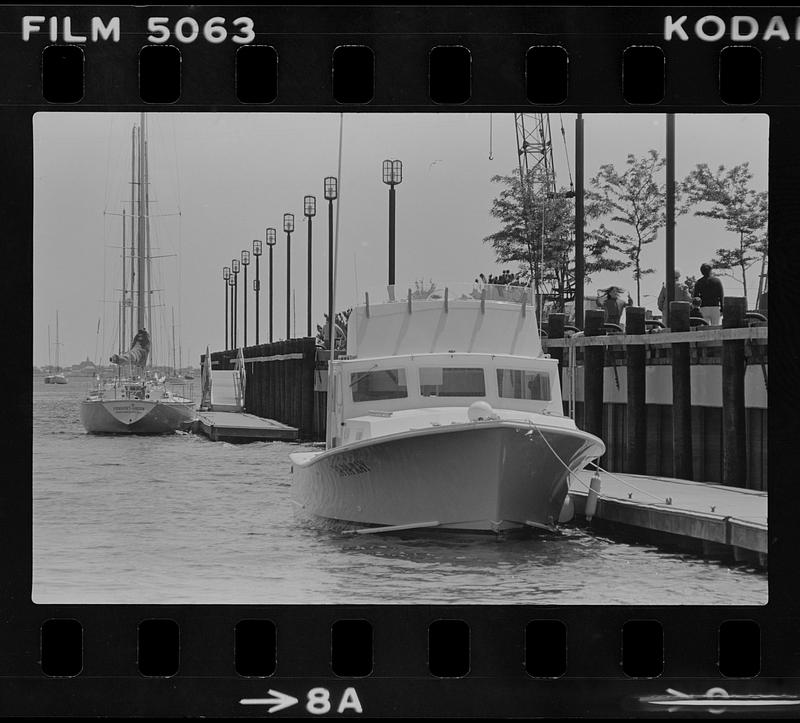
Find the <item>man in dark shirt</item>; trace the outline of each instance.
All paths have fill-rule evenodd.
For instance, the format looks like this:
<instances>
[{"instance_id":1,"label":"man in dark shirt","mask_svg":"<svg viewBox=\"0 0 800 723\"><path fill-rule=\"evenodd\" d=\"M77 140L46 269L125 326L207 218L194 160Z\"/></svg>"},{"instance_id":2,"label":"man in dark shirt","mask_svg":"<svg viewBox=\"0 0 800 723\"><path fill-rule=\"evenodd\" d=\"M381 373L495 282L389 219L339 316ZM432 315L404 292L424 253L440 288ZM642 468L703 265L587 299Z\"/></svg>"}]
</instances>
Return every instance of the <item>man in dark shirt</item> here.
<instances>
[{"instance_id":1,"label":"man in dark shirt","mask_svg":"<svg viewBox=\"0 0 800 723\"><path fill-rule=\"evenodd\" d=\"M693 296L701 299L699 303L702 315L708 321L710 325L719 325L723 298L724 294L721 280L716 276L711 273L712 269L710 264L704 262L700 268L702 276L695 284L693 292Z\"/></svg>"}]
</instances>

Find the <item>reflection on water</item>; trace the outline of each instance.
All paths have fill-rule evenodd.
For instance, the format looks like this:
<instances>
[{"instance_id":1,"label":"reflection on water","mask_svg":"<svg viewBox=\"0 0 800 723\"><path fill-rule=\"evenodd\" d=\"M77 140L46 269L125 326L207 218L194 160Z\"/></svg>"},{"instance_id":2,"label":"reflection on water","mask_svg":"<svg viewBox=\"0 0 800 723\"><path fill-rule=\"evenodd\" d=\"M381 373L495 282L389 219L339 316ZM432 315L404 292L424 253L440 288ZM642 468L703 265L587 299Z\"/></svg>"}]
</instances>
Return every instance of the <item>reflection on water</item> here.
<instances>
[{"instance_id":1,"label":"reflection on water","mask_svg":"<svg viewBox=\"0 0 800 723\"><path fill-rule=\"evenodd\" d=\"M305 517L291 501L289 452L304 447L286 443L259 443L237 446L181 434L162 437L93 436L85 434L78 417L78 404L85 390L80 384L46 385L34 383L34 601L41 603L95 603L388 604L392 603L627 604L764 604L768 598L766 573L657 550L653 547L616 542L585 529L569 527L558 533L506 539L430 531L358 536L348 535L334 525Z\"/></svg>"}]
</instances>

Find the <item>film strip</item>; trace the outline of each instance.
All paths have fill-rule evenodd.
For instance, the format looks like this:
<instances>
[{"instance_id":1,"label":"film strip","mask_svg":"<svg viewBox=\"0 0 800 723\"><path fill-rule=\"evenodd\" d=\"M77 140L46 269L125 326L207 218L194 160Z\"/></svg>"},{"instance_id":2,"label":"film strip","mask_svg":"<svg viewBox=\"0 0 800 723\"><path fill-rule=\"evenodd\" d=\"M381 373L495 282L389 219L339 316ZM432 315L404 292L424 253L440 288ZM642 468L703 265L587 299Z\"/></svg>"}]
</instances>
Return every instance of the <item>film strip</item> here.
<instances>
[{"instance_id":1,"label":"film strip","mask_svg":"<svg viewBox=\"0 0 800 723\"><path fill-rule=\"evenodd\" d=\"M787 8L438 6L110 7L0 7L2 80L4 191L7 379L15 379L3 443L10 470L2 484L3 614L0 620L0 711L3 715L447 717L639 716L700 713L793 716L799 704L795 510L799 499L793 477L796 358L792 299L796 205L798 19ZM267 130L252 143L266 143L274 117L325 118L331 149L348 120L392 114L398 126L411 125L422 115L478 115L488 133L469 141L491 153L501 134L491 124L518 114L715 115L720 118L767 116L769 264L779 389L758 418L761 431L766 552L750 564L708 559L710 544L654 570L667 604L635 590L649 584L647 555L675 545L599 519L551 560L566 569L560 597L538 588L538 569L525 564L558 536L526 542L444 542L423 525L384 524L390 541L365 533L370 545L347 548L342 559L314 558L332 540L352 539L336 527L312 528L302 565L257 517L243 523L241 508L272 501L242 492L246 480L282 474L286 487L300 462L292 460L253 457L240 473L242 484L206 497L166 467L145 493L109 484L130 462L116 446L107 467L71 444L52 447L52 434L76 435L78 396L62 421L67 432L50 429L56 407L26 381L41 361L42 314L47 256L59 242L42 229L62 227L78 258L93 253L67 219L70 211L42 190L60 166L65 190L98 161L61 153L75 127L49 136L43 117L63 119L77 114L171 115L259 119ZM462 591L426 598L406 583L448 587L447 573L473 557L484 564ZM114 561L115 538L105 519L126 505L135 529L119 529L141 557L128 568ZM704 578L703 563L736 578L711 603L693 593ZM107 589L90 593L80 585L92 525L110 537L91 542L95 580L107 575ZM301 575L322 580L291 594L247 595L272 577L297 581ZM170 457L176 466L195 455L210 467L232 446L208 442ZM339 177L332 152L318 167L303 156L302 134L293 160L317 180ZM235 205L263 204L277 220L281 210L239 186L218 213L240 214ZM240 157L219 140L219 187L203 202L211 205ZM648 551L613 568L617 577L592 576L625 547ZM226 286L225 343L209 350L225 370L235 363L229 336ZM598 538L609 546L583 568L568 561L586 554ZM248 356L285 360L303 353L288 347ZM515 150L514 165L526 152L505 128L502 142ZM368 123L344 154L371 143ZM195 270L211 260L211 244L198 246ZM363 475L368 462L350 461L343 477ZM438 157L420 152L417 162L433 174ZM204 538L214 565L196 567ZM62 270L81 285L89 283L76 264ZM149 579L146 558L170 561ZM760 579L759 604L740 591ZM454 240L437 242L454 257L465 253ZM187 583L181 602L169 589L171 579ZM358 160L349 165L353 176L376 172ZM220 509L212 528L198 509ZM141 174L143 152L129 187L144 185ZM396 574L403 582L368 595ZM505 592L498 572L519 580ZM135 209L144 203L130 195L131 235ZM290 333L287 285L286 339L307 336ZM237 251L218 241L219 257ZM442 195L443 213L459 213ZM196 155L209 150L200 133ZM760 361L766 395L766 351ZM589 346L578 353L589 365ZM506 543L517 557L503 558Z\"/></svg>"}]
</instances>

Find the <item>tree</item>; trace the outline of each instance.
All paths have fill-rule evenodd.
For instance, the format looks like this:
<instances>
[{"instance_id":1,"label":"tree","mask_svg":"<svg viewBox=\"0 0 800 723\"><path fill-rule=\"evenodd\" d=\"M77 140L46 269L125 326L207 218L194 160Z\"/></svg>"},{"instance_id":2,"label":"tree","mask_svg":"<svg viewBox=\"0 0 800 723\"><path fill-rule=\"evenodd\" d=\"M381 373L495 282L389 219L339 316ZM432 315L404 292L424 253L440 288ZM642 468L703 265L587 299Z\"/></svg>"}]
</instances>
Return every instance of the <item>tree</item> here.
<instances>
[{"instance_id":1,"label":"tree","mask_svg":"<svg viewBox=\"0 0 800 723\"><path fill-rule=\"evenodd\" d=\"M693 298L694 294L694 287L697 281L697 277L693 275L688 275L683 278L685 279L681 282L688 292L689 296Z\"/></svg>"},{"instance_id":2,"label":"tree","mask_svg":"<svg viewBox=\"0 0 800 723\"><path fill-rule=\"evenodd\" d=\"M599 209L599 215L627 229L620 231L609 228L603 223L593 233L603 241L607 247L621 253L626 259L619 268L633 268L633 276L636 283L637 306L641 304L641 280L643 276L654 272L654 268L643 268L641 255L645 246L655 241L659 230L666 225L666 181L660 182L656 179L666 165L666 160L660 157L656 150L651 149L643 159L628 153L625 172L619 173L613 164L604 164L591 182L593 189L591 197ZM681 212L676 203L676 213ZM676 188L676 202L679 195Z\"/></svg>"},{"instance_id":3,"label":"tree","mask_svg":"<svg viewBox=\"0 0 800 723\"><path fill-rule=\"evenodd\" d=\"M484 238L494 249L497 261L503 265L517 263L523 278L529 282L535 277L536 267L542 255L542 291L555 299L557 308L563 310L565 302L574 298L575 289L574 196L562 187L553 197L545 197L540 193L525 201L525 192L518 173L513 171L508 175L494 175L490 181L503 185L502 189L492 205L491 214L502 223L500 230ZM586 280L593 273L603 270L616 270L619 263L605 258L608 247L604 239L587 234L584 252ZM590 201L584 205L586 218L593 218L597 213L596 205ZM524 184L530 188L540 188L544 185L531 183Z\"/></svg>"},{"instance_id":4,"label":"tree","mask_svg":"<svg viewBox=\"0 0 800 723\"><path fill-rule=\"evenodd\" d=\"M746 272L755 263L766 257L768 244L767 235L768 193L758 192L751 188L752 174L749 169L749 163L745 162L727 170L722 164L713 173L706 164L698 164L682 184L688 204L702 206L693 215L724 221L726 231L737 234L737 244L735 248L718 249L712 262L713 266L743 285L743 295L747 298L747 285Z\"/></svg>"},{"instance_id":5,"label":"tree","mask_svg":"<svg viewBox=\"0 0 800 723\"><path fill-rule=\"evenodd\" d=\"M429 280L427 283L422 279L414 280L414 288L412 291L412 299L417 300L423 300L428 298L439 290L433 280Z\"/></svg>"},{"instance_id":6,"label":"tree","mask_svg":"<svg viewBox=\"0 0 800 723\"><path fill-rule=\"evenodd\" d=\"M347 330L349 317L352 311L352 307L336 313L334 321L335 331L335 350L342 351L346 350ZM316 337L317 345L327 349L328 347L328 333L329 315L325 312L323 325L317 325L317 333Z\"/></svg>"}]
</instances>

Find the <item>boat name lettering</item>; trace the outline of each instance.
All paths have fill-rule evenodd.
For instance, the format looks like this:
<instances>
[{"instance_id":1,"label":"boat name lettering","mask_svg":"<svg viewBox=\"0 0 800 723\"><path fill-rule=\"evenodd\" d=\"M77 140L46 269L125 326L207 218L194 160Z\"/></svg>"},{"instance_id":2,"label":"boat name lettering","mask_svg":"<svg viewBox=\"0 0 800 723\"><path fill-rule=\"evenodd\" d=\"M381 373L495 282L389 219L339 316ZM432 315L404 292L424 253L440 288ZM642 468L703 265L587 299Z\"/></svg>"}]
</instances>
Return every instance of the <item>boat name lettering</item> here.
<instances>
[{"instance_id":1,"label":"boat name lettering","mask_svg":"<svg viewBox=\"0 0 800 723\"><path fill-rule=\"evenodd\" d=\"M352 457L338 459L332 460L331 465L334 471L341 476L351 476L366 473L370 471L370 467L362 460L356 459Z\"/></svg>"},{"instance_id":2,"label":"boat name lettering","mask_svg":"<svg viewBox=\"0 0 800 723\"><path fill-rule=\"evenodd\" d=\"M113 412L141 412L145 410L145 406L135 405L121 405L117 406L113 406Z\"/></svg>"}]
</instances>

